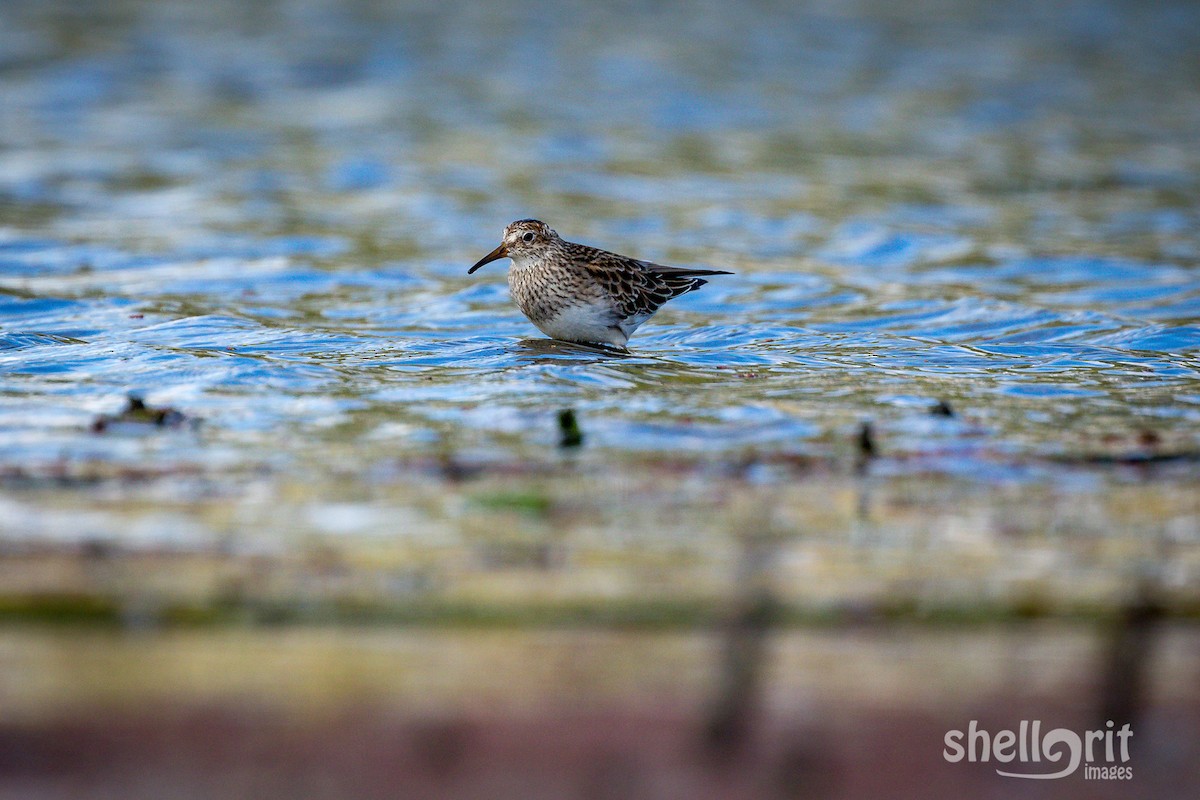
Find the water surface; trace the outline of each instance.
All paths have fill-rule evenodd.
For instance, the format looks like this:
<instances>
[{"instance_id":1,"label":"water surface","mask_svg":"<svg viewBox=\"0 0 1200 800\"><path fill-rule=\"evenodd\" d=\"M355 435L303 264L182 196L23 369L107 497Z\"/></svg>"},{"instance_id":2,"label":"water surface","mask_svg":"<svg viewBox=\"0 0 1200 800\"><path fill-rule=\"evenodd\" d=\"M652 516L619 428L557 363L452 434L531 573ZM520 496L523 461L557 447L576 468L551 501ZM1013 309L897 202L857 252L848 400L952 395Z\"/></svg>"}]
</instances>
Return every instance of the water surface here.
<instances>
[{"instance_id":1,"label":"water surface","mask_svg":"<svg viewBox=\"0 0 1200 800\"><path fill-rule=\"evenodd\" d=\"M862 419L874 419L895 451L984 436L990 451L1038 455L1084 450L1099 440L1136 441L1147 429L1174 447L1195 447L1200 404L1200 9L1189 3L992 4L762 3L687 11L633 5L608 11L586 3L464 5L296 0L259 7L230 3L6 3L0 32L0 462L25 468L88 461L322 470L329 447L358 448L363 465L392 454L458 451L528 454L555 442L554 411L577 408L592 448L657 453L836 452ZM617 359L546 347L508 300L501 265L465 275L512 218L542 217L568 238L655 260L735 270L666 308L633 339L633 357ZM92 435L95 415L117 412L131 392L203 419L203 425L162 436ZM960 419L931 423L925 413L945 399ZM955 469L977 469L966 453Z\"/></svg>"}]
</instances>

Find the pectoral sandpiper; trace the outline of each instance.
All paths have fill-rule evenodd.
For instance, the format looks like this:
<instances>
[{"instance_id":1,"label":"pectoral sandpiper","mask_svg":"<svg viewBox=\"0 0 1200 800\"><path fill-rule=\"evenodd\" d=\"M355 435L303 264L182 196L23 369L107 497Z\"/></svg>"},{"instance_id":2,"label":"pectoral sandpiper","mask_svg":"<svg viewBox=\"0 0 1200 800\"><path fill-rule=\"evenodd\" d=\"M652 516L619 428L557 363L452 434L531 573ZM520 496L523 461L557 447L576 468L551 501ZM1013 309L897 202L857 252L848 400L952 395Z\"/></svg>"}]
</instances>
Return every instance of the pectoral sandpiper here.
<instances>
[{"instance_id":1,"label":"pectoral sandpiper","mask_svg":"<svg viewBox=\"0 0 1200 800\"><path fill-rule=\"evenodd\" d=\"M624 349L630 336L668 300L696 289L707 283L700 276L732 274L721 270L695 269L661 265L566 241L542 221L524 218L507 225L500 245L468 270L469 275L487 263L506 257L512 259L507 279L513 299L534 325L554 339L583 344L600 344Z\"/></svg>"}]
</instances>

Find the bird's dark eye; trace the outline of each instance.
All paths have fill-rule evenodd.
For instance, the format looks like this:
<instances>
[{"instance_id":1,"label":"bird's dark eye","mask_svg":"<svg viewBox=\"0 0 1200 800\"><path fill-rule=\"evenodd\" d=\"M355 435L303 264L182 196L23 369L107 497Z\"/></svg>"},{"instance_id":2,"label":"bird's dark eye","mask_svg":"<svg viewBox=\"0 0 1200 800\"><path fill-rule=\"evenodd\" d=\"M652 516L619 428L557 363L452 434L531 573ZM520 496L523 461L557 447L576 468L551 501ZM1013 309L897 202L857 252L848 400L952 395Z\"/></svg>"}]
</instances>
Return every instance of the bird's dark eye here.
<instances>
[{"instance_id":1,"label":"bird's dark eye","mask_svg":"<svg viewBox=\"0 0 1200 800\"><path fill-rule=\"evenodd\" d=\"M534 232L527 232L523 234L522 238L524 242L529 243L533 241L535 237Z\"/></svg>"}]
</instances>

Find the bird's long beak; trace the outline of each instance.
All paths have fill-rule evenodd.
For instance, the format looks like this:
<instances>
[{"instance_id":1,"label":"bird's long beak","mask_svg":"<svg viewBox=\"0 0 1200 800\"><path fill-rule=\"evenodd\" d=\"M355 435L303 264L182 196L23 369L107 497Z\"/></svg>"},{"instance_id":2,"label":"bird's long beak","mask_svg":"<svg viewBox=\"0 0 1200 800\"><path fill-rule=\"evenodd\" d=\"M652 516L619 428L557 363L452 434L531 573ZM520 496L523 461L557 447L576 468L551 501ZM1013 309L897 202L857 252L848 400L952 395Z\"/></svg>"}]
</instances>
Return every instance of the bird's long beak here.
<instances>
[{"instance_id":1,"label":"bird's long beak","mask_svg":"<svg viewBox=\"0 0 1200 800\"><path fill-rule=\"evenodd\" d=\"M505 243L502 243L491 252L476 263L468 270L468 274L472 274L481 267L493 261L506 257L508 253Z\"/></svg>"}]
</instances>

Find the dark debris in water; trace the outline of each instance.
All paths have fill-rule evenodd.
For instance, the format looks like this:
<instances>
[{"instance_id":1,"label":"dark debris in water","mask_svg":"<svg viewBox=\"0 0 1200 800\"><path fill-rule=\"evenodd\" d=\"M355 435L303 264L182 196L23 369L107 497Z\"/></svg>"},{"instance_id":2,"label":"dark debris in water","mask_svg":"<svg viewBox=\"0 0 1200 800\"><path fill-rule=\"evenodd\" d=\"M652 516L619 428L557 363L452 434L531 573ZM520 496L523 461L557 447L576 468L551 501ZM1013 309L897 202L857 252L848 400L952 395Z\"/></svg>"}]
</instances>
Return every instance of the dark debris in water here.
<instances>
[{"instance_id":1,"label":"dark debris in water","mask_svg":"<svg viewBox=\"0 0 1200 800\"><path fill-rule=\"evenodd\" d=\"M575 411L571 408L559 411L558 418L560 433L560 448L576 448L582 445L584 441L584 436L577 419Z\"/></svg>"},{"instance_id":2,"label":"dark debris in water","mask_svg":"<svg viewBox=\"0 0 1200 800\"><path fill-rule=\"evenodd\" d=\"M133 395L128 398L126 407L117 415L99 415L92 424L91 429L94 433L111 432L116 426L145 426L161 428L180 428L186 425L198 425L199 419L187 416L179 410L169 406L157 407L148 405L140 396Z\"/></svg>"},{"instance_id":3,"label":"dark debris in water","mask_svg":"<svg viewBox=\"0 0 1200 800\"><path fill-rule=\"evenodd\" d=\"M938 416L950 418L955 417L956 415L951 405L946 400L942 399L937 402L930 410L930 414L933 416Z\"/></svg>"},{"instance_id":4,"label":"dark debris in water","mask_svg":"<svg viewBox=\"0 0 1200 800\"><path fill-rule=\"evenodd\" d=\"M865 470L870 461L878 455L874 427L871 422L863 422L859 429L857 437L857 446L856 469L860 472Z\"/></svg>"}]
</instances>

